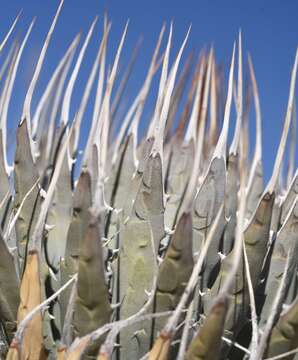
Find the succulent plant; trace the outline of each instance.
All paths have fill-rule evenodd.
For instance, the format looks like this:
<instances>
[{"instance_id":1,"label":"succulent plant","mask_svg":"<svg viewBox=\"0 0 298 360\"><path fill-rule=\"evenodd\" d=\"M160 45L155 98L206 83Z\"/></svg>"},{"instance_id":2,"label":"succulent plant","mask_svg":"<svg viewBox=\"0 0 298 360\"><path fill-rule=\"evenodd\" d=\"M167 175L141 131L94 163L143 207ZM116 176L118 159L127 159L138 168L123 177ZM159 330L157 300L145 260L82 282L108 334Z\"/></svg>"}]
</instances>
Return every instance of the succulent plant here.
<instances>
[{"instance_id":1,"label":"succulent plant","mask_svg":"<svg viewBox=\"0 0 298 360\"><path fill-rule=\"evenodd\" d=\"M62 0L59 6L41 51L25 98L22 115L16 133L16 146L13 166L9 166L6 144L7 113L21 56L33 27L33 21L21 44L14 42L4 61L1 76L5 79L0 99L0 289L0 347L2 359L99 359L201 360L228 359L298 359L298 171L295 167L296 135L295 90L298 56L297 52L292 72L287 112L272 174L266 186L263 176L262 153L262 127L259 95L252 60L248 57L249 80L244 91L243 81L241 32L238 41L238 61L234 44L222 120L220 108L225 86L217 64L214 49L202 51L196 65L190 57L180 73L179 68L190 30L186 36L171 67L169 61L173 28L171 24L164 54L159 54L167 26L162 27L145 80L115 135L111 130L136 56L135 52L115 91L115 80L119 76L118 66L128 27L124 29L111 69L106 71L106 52L111 25L105 17L101 42L74 119L70 119L71 100L74 86L97 21L93 22L72 67L81 37L76 36L55 69L31 119L31 103L51 38L63 4ZM146 134L138 140L139 126L153 78L161 67L156 103ZM88 139L80 157L80 137L84 114L98 74L93 113ZM248 158L248 120L250 92L254 100L256 120L256 138L253 159ZM237 109L233 141L228 145L232 101ZM0 46L2 52L18 21L18 15ZM286 145L289 136L288 172L283 182ZM233 75L238 64L237 85ZM182 101L187 90L186 103ZM180 118L175 116L181 110Z\"/></svg>"}]
</instances>

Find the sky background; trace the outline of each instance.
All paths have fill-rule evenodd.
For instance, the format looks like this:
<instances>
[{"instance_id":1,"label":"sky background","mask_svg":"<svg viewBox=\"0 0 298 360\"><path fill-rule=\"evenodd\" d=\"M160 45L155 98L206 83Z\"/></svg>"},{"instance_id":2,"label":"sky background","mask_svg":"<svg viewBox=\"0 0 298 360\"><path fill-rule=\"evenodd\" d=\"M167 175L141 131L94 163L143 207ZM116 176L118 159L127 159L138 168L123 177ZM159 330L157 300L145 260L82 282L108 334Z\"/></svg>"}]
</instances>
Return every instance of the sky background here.
<instances>
[{"instance_id":1,"label":"sky background","mask_svg":"<svg viewBox=\"0 0 298 360\"><path fill-rule=\"evenodd\" d=\"M99 20L80 72L75 88L72 104L72 116L76 110L84 88L85 83L101 39L104 12L107 11L112 24L109 40L108 53L108 61L111 62L127 19L131 19L120 63L120 71L125 69L135 45L142 35L143 40L137 61L124 98L124 108L129 105L144 79L161 26L164 20L168 25L172 19L174 23L173 43L171 60L172 62L190 24L192 28L183 61L193 49L196 55L202 47L214 44L217 61L224 65L226 76L231 57L233 42L237 37L239 28L242 29L245 60L248 50L253 58L259 90L263 122L263 151L266 179L270 176L279 140L287 104L291 68L293 64L298 38L297 16L298 12L298 1L288 0L257 1L205 0L159 0L142 1L130 0L66 0L51 42L32 105L32 113L41 94L55 67L75 35L80 31L85 35L94 17L99 14ZM3 37L19 10L24 9L14 35L22 38L33 17L38 17L27 45L18 72L9 113L9 128L12 132L18 123L26 90L31 78L34 65L58 5L58 0L1 0L0 25L0 36ZM145 122L149 118L155 99L153 91L147 104L141 130L145 128ZM93 101L91 101L84 119L83 141L87 132ZM14 136L10 136L8 142L9 150L13 149ZM251 137L254 133L254 116L251 112ZM157 87L158 76L153 86Z\"/></svg>"}]
</instances>

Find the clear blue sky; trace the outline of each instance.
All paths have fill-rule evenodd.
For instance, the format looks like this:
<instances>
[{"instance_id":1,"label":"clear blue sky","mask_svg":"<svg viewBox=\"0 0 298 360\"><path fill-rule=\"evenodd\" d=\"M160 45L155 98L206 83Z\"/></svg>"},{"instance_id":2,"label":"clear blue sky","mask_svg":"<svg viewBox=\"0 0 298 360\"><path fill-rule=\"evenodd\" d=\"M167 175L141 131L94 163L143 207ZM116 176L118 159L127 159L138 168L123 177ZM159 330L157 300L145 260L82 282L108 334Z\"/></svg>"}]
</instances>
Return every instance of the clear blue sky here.
<instances>
[{"instance_id":1,"label":"clear blue sky","mask_svg":"<svg viewBox=\"0 0 298 360\"><path fill-rule=\"evenodd\" d=\"M108 58L111 60L115 52L115 48L128 17L130 21L129 28L121 62L122 69L127 64L133 48L139 37L143 35L143 42L136 66L128 88L128 94L125 99L128 103L136 92L144 77L158 35L163 21L169 23L172 18L174 22L174 31L172 59L183 39L190 23L192 23L192 29L185 55L193 49L198 52L203 46L214 43L217 60L224 63L226 70L230 60L233 41L237 38L238 28L242 27L244 51L252 54L259 88L263 120L263 136L266 178L270 174L281 130L287 103L290 75L298 39L298 28L297 24L298 2L293 0L252 1L210 0L159 0L142 1L130 0L66 0L55 31L35 96L34 106L49 77L63 53L77 32L82 31L84 35L95 15L99 15L99 22L97 26L97 32L93 38L75 89L73 100L73 109L75 110L83 90L84 85L100 39L104 11L107 11L112 23ZM14 92L14 98L10 109L9 128L14 129L19 118L25 92L32 74L32 66L40 49L58 4L58 0L11 0L2 2L0 17L0 37L4 35L19 10L23 8L23 13L15 34L23 35L31 19L37 15L37 20L28 44L17 76L18 80ZM87 125L90 114L89 110L84 118ZM149 106L154 104L154 97L150 97ZM255 119L251 116L252 124Z\"/></svg>"}]
</instances>

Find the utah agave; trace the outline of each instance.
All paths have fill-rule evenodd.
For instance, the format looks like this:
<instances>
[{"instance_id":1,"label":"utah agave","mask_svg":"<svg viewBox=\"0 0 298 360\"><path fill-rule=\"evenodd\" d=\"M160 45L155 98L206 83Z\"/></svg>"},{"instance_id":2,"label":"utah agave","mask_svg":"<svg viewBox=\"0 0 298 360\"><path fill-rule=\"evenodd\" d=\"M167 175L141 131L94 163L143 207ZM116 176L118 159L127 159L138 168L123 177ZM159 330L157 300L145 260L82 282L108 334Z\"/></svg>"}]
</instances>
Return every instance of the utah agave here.
<instances>
[{"instance_id":1,"label":"utah agave","mask_svg":"<svg viewBox=\"0 0 298 360\"><path fill-rule=\"evenodd\" d=\"M54 29L63 5L61 1L41 51L25 98L22 115L16 133L16 146L13 166L8 165L6 138L7 114L21 57L33 27L33 21L20 45L14 42L1 67L0 126L0 252L0 325L1 357L9 359L91 359L106 360L147 359L154 360L177 359L298 359L298 168L294 172L296 140L295 88L298 57L297 52L292 72L287 112L272 175L268 183L264 184L262 160L262 127L259 95L252 60L248 58L250 81L247 82L244 101L241 33L233 50L225 99L223 78L215 59L214 48L201 52L197 64L189 57L179 77L179 66L189 34L189 30L171 67L169 61L173 28L171 24L164 54L161 49L166 27L162 27L145 80L127 112L116 135L111 132L123 93L136 57L135 53L115 92L114 87L128 26L124 29L111 69L106 71L106 53L111 25L104 17L102 39L74 119L69 119L73 89L98 19L94 20L73 65L81 35L75 37L54 71L32 117L31 103ZM138 140L139 126L153 78L161 67L156 103L146 134ZM79 152L82 121L97 75L98 77L90 131L81 159ZM253 159L248 158L248 117L251 92L254 100L256 119L256 138ZM231 110L234 101L237 114L232 142L228 144ZM289 161L286 183L283 181L286 146L290 132ZM12 35L18 21L17 17L0 46L0 53ZM234 80L234 68L238 65L237 86ZM188 94L185 105L181 101L186 90ZM183 110L176 120L177 109ZM223 120L220 110L224 103ZM192 81L187 91L189 77Z\"/></svg>"}]
</instances>

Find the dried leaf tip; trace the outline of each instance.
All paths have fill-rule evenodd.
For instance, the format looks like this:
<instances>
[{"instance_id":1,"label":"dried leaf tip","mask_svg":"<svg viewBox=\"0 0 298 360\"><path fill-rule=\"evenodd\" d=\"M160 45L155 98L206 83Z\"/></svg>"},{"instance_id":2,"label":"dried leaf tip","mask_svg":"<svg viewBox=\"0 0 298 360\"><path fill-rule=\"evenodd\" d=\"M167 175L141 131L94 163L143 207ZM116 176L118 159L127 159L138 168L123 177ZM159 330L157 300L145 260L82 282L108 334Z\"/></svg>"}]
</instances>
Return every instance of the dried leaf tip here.
<instances>
[{"instance_id":1,"label":"dried leaf tip","mask_svg":"<svg viewBox=\"0 0 298 360\"><path fill-rule=\"evenodd\" d=\"M243 82L242 61L242 41L241 30L239 31L238 50L238 73L237 106L237 115L236 124L235 128L234 135L230 149L230 154L237 154L239 145L241 130L242 121L243 113Z\"/></svg>"},{"instance_id":2,"label":"dried leaf tip","mask_svg":"<svg viewBox=\"0 0 298 360\"><path fill-rule=\"evenodd\" d=\"M261 116L260 103L258 89L255 74L253 65L252 60L250 54L248 54L248 62L253 91L255 109L256 117L256 143L254 157L254 162L260 161L262 157L262 127Z\"/></svg>"},{"instance_id":3,"label":"dried leaf tip","mask_svg":"<svg viewBox=\"0 0 298 360\"><path fill-rule=\"evenodd\" d=\"M298 62L298 48L296 51L295 60L292 71L291 78L289 96L287 110L283 130L280 141L277 154L275 160L275 162L271 179L270 179L265 192L273 193L276 189L278 182L281 166L285 151L287 138L292 117L294 97L295 92L296 78Z\"/></svg>"},{"instance_id":4,"label":"dried leaf tip","mask_svg":"<svg viewBox=\"0 0 298 360\"><path fill-rule=\"evenodd\" d=\"M188 30L185 38L181 46L175 61L173 65L166 83L164 98L162 107L159 121L156 123L154 131L154 142L152 150L153 157L158 152L161 156L161 160L163 157L163 152L164 132L169 110L170 102L179 65L183 51L187 42L191 28L191 25Z\"/></svg>"},{"instance_id":5,"label":"dried leaf tip","mask_svg":"<svg viewBox=\"0 0 298 360\"><path fill-rule=\"evenodd\" d=\"M22 13L22 11L21 9L14 21L6 35L2 42L1 41L0 48L0 54L1 52L5 46L8 40L16 25Z\"/></svg>"},{"instance_id":6,"label":"dried leaf tip","mask_svg":"<svg viewBox=\"0 0 298 360\"><path fill-rule=\"evenodd\" d=\"M161 74L157 99L155 107L154 114L148 129L147 138L150 138L154 136L154 132L157 121L158 122L161 111L162 105L165 89L165 87L168 75L168 71L169 57L172 41L173 25L171 21L169 34L166 48L163 60L163 62Z\"/></svg>"},{"instance_id":7,"label":"dried leaf tip","mask_svg":"<svg viewBox=\"0 0 298 360\"><path fill-rule=\"evenodd\" d=\"M68 125L69 117L69 112L71 99L75 82L77 78L86 50L89 43L98 19L97 15L91 24L91 25L88 32L82 47L80 51L74 68L66 89L63 101L61 113L61 123L64 127L67 123Z\"/></svg>"},{"instance_id":8,"label":"dried leaf tip","mask_svg":"<svg viewBox=\"0 0 298 360\"><path fill-rule=\"evenodd\" d=\"M45 57L47 49L53 33L64 2L64 0L61 0L54 18L48 33L44 44L39 57L33 76L26 95L24 102L23 111L22 115L21 122L26 118L29 129L31 129L31 122L30 111L32 98L34 90L40 74L41 70ZM30 130L29 133L31 132Z\"/></svg>"},{"instance_id":9,"label":"dried leaf tip","mask_svg":"<svg viewBox=\"0 0 298 360\"><path fill-rule=\"evenodd\" d=\"M229 75L228 89L228 93L225 108L223 125L220 136L213 155L213 158L221 158L221 157L225 158L226 154L227 136L228 138L229 121L231 108L232 98L233 88L234 78L234 74L235 52L235 43L234 43L231 63Z\"/></svg>"}]
</instances>

